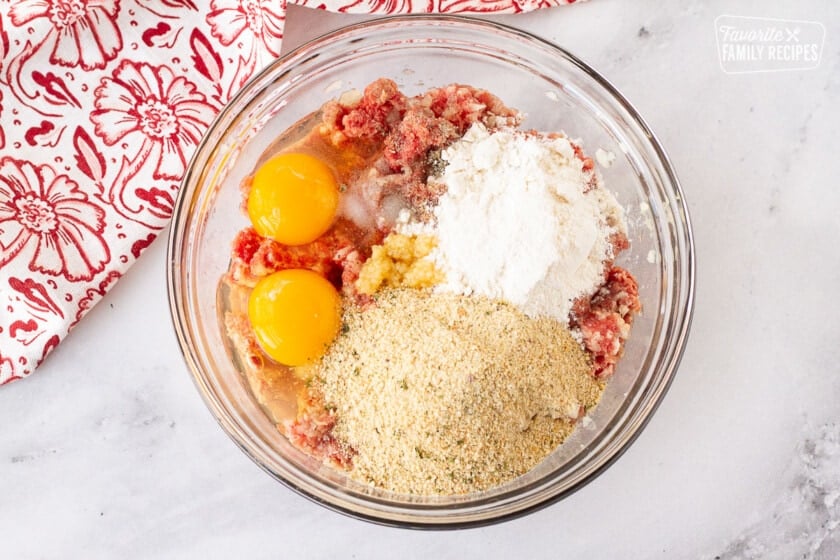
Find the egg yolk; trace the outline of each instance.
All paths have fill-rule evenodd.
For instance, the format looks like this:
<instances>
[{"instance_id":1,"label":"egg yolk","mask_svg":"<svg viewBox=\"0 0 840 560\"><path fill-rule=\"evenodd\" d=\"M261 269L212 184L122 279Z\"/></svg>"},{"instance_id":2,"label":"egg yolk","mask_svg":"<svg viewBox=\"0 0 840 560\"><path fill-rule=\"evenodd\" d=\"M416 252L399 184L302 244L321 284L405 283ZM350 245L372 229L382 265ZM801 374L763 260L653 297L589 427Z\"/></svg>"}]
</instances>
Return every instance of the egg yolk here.
<instances>
[{"instance_id":1,"label":"egg yolk","mask_svg":"<svg viewBox=\"0 0 840 560\"><path fill-rule=\"evenodd\" d=\"M278 362L290 366L297 366L311 363L321 357L337 335L340 324L341 299L338 293L331 283L317 273L303 269L288 269L274 273L259 280L249 297L248 316L258 342L267 355Z\"/></svg>"},{"instance_id":2,"label":"egg yolk","mask_svg":"<svg viewBox=\"0 0 840 560\"><path fill-rule=\"evenodd\" d=\"M334 220L339 200L338 186L333 173L327 165L311 155L299 153L284 153L273 157L259 167L254 176L247 203L248 213L253 226L258 234L287 245L300 245L312 242L328 230Z\"/></svg>"}]
</instances>

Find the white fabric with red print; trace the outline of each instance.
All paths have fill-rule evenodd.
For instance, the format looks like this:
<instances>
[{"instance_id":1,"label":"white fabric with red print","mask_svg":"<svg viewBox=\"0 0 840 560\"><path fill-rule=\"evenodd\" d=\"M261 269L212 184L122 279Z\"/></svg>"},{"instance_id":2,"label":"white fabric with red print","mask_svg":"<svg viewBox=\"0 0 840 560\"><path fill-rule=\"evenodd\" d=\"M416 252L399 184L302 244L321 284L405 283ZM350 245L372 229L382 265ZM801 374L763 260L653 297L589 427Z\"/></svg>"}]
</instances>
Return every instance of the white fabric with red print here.
<instances>
[{"instance_id":1,"label":"white fabric with red print","mask_svg":"<svg viewBox=\"0 0 840 560\"><path fill-rule=\"evenodd\" d=\"M192 153L215 114L252 74L281 53L286 0L0 0L0 385L27 376L122 275L167 224L182 175ZM347 13L478 12L512 13L574 2L570 0L301 0L297 4Z\"/></svg>"}]
</instances>

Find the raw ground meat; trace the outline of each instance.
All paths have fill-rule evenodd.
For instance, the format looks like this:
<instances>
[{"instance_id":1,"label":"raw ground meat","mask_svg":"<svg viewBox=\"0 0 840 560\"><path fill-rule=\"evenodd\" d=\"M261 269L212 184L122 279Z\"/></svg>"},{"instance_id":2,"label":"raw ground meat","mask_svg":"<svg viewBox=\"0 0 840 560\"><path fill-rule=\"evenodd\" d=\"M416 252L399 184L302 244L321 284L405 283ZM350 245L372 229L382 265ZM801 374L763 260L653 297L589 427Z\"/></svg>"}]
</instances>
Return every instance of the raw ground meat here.
<instances>
[{"instance_id":1,"label":"raw ground meat","mask_svg":"<svg viewBox=\"0 0 840 560\"><path fill-rule=\"evenodd\" d=\"M328 461L340 468L345 470L350 468L352 464L353 450L341 444L332 433L337 419L333 413L324 409L321 401L310 397L306 402L300 404L300 411L297 418L283 427L286 434L292 444L314 458Z\"/></svg>"},{"instance_id":2,"label":"raw ground meat","mask_svg":"<svg viewBox=\"0 0 840 560\"><path fill-rule=\"evenodd\" d=\"M267 238L263 238L251 227L241 230L234 240L232 248L232 259L229 273L232 280L241 285L253 286L260 278L281 270L293 268L301 268L311 270L325 277L340 289L346 284L344 280L344 270L346 265L352 265L353 269L358 270L357 261L363 260L359 249L370 249L359 242L363 235L349 220L339 219L335 225L325 234L311 243L298 246L288 246Z\"/></svg>"},{"instance_id":3,"label":"raw ground meat","mask_svg":"<svg viewBox=\"0 0 840 560\"><path fill-rule=\"evenodd\" d=\"M572 313L571 327L580 329L584 345L593 360L593 374L600 378L606 378L613 374L617 362L623 354L624 344L629 335L634 315L641 310L637 283L631 274L623 268L612 266L608 272L603 286L588 300L583 300L577 303Z\"/></svg>"},{"instance_id":4,"label":"raw ground meat","mask_svg":"<svg viewBox=\"0 0 840 560\"><path fill-rule=\"evenodd\" d=\"M392 80L380 79L370 84L361 96L346 94L338 100L327 102L323 108L323 125L320 130L321 134L330 138L331 142L336 145L341 145L350 140L358 140L381 143L395 125L399 124L406 107L407 100Z\"/></svg>"}]
</instances>

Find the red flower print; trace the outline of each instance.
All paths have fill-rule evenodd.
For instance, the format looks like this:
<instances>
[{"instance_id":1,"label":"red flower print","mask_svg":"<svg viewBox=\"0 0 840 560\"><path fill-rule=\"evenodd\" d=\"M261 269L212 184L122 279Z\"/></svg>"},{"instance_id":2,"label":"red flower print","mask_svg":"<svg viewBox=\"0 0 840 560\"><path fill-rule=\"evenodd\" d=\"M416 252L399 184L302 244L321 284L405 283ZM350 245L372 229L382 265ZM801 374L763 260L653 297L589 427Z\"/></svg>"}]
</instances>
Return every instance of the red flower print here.
<instances>
[{"instance_id":1,"label":"red flower print","mask_svg":"<svg viewBox=\"0 0 840 560\"><path fill-rule=\"evenodd\" d=\"M3 21L0 17L0 69L2 69L3 62L5 59L9 49L9 45L8 36L3 28ZM2 119L3 105L2 107L3 96L2 89L0 89L0 149L5 148L5 135L2 124Z\"/></svg>"},{"instance_id":2,"label":"red flower print","mask_svg":"<svg viewBox=\"0 0 840 560\"><path fill-rule=\"evenodd\" d=\"M1 385L17 380L22 378L15 374L15 368L11 359L0 354L0 385Z\"/></svg>"},{"instance_id":3,"label":"red flower print","mask_svg":"<svg viewBox=\"0 0 840 560\"><path fill-rule=\"evenodd\" d=\"M5 135L2 124L2 116L3 110L2 101L3 99L2 90L0 90L0 149L5 148Z\"/></svg>"},{"instance_id":4,"label":"red flower print","mask_svg":"<svg viewBox=\"0 0 840 560\"><path fill-rule=\"evenodd\" d=\"M122 37L115 21L119 10L119 0L20 0L12 5L9 11L12 23L17 26L22 26L38 18L47 18L53 27L43 41L44 45L52 45L50 63L69 67L80 66L85 70L100 69L116 56L122 47Z\"/></svg>"},{"instance_id":5,"label":"red flower print","mask_svg":"<svg viewBox=\"0 0 840 560\"><path fill-rule=\"evenodd\" d=\"M211 25L211 32L223 45L229 46L240 36L244 52L252 52L256 46L254 42L255 38L261 41L267 50L274 56L279 56L284 24L284 12L283 3L277 0L212 0L211 9L206 18L207 22Z\"/></svg>"},{"instance_id":6,"label":"red flower print","mask_svg":"<svg viewBox=\"0 0 840 560\"><path fill-rule=\"evenodd\" d=\"M109 249L102 237L105 213L101 208L89 201L87 196L67 175L59 175L48 165L35 166L31 163L5 157L0 160L0 268L19 255L32 253L29 269L54 276L62 276L71 281L92 279L95 274L103 270L110 257Z\"/></svg>"},{"instance_id":7,"label":"red flower print","mask_svg":"<svg viewBox=\"0 0 840 560\"><path fill-rule=\"evenodd\" d=\"M131 144L136 141L143 142L138 154L149 153L148 158L155 166L153 177L157 179L180 180L188 159L216 113L216 109L207 102L205 97L192 82L181 76L176 77L167 66L155 66L126 60L113 72L113 78L103 78L101 85L95 89L95 110L90 114L95 126L95 132L108 145L113 145L121 141Z\"/></svg>"}]
</instances>

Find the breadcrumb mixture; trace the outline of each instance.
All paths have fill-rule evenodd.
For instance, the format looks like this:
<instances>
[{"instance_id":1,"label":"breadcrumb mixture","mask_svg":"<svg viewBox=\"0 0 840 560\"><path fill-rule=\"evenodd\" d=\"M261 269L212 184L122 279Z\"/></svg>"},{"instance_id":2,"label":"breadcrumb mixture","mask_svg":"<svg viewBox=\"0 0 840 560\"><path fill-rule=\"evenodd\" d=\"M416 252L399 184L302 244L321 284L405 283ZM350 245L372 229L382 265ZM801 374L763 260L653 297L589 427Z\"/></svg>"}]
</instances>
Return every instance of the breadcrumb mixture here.
<instances>
[{"instance_id":1,"label":"breadcrumb mixture","mask_svg":"<svg viewBox=\"0 0 840 560\"><path fill-rule=\"evenodd\" d=\"M352 307L344 313L344 331L324 358L312 388L323 393L324 401L337 419L334 435L355 450L351 478L397 492L427 495L465 493L487 489L527 472L545 458L572 432L576 420L597 403L605 385L591 375L589 357L561 323L549 318L530 318L510 304L479 296L467 296L412 289L388 289L378 292L375 304L364 310Z\"/></svg>"}]
</instances>

